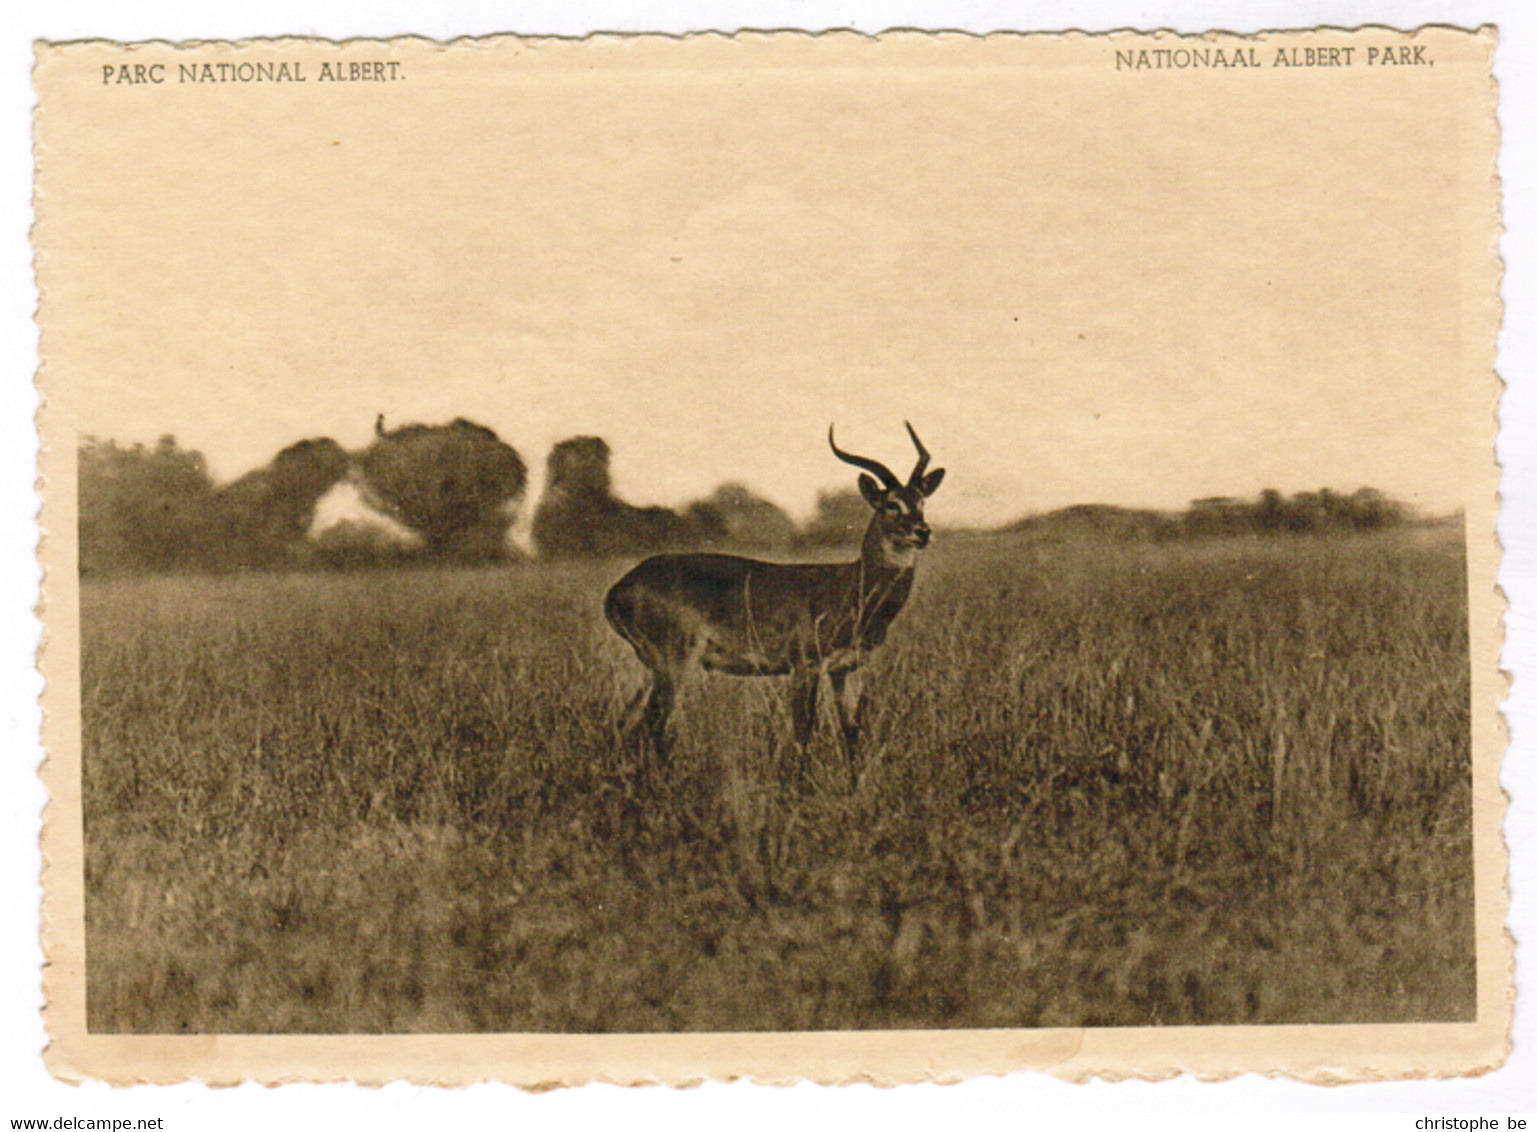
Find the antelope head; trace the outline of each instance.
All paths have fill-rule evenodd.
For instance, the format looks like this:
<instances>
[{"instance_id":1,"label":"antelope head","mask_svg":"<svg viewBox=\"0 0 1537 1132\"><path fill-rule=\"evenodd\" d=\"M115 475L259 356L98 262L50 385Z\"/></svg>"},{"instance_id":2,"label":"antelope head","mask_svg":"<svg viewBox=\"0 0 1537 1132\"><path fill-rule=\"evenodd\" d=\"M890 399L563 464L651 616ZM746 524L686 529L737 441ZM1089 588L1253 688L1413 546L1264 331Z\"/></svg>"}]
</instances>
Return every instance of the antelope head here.
<instances>
[{"instance_id":1,"label":"antelope head","mask_svg":"<svg viewBox=\"0 0 1537 1132\"><path fill-rule=\"evenodd\" d=\"M858 481L860 492L875 513L865 539L865 556L890 567L907 568L915 564L917 551L927 546L932 532L924 517L924 502L940 485L945 474L944 468L926 471L930 456L910 424L904 423L918 453L918 459L905 485L881 462L843 451L836 445L831 424L829 430L829 444L837 459L864 470Z\"/></svg>"}]
</instances>

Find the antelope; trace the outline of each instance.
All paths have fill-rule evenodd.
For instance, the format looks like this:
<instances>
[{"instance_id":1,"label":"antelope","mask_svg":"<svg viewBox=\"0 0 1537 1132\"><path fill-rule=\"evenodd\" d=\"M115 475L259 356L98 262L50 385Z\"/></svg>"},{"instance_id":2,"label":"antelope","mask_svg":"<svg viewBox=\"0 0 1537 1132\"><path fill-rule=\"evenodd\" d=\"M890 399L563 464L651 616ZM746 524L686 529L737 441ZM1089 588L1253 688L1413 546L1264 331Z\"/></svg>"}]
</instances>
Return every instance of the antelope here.
<instances>
[{"instance_id":1,"label":"antelope","mask_svg":"<svg viewBox=\"0 0 1537 1132\"><path fill-rule=\"evenodd\" d=\"M626 743L642 726L660 769L665 769L671 746L669 722L681 686L699 669L739 676L789 676L796 774L803 782L806 751L814 730L821 677L827 675L835 699L851 786L858 785L857 746L861 723L860 668L882 641L911 593L918 552L929 544L931 531L924 518L924 502L942 483L944 468L927 471L930 455L909 423L905 425L919 457L905 485L883 463L840 450L830 424L827 441L837 459L862 470L857 487L873 511L858 561L838 564L781 564L719 554L671 554L647 558L612 587L604 603L607 619L648 670L649 678L626 709L620 732Z\"/></svg>"}]
</instances>

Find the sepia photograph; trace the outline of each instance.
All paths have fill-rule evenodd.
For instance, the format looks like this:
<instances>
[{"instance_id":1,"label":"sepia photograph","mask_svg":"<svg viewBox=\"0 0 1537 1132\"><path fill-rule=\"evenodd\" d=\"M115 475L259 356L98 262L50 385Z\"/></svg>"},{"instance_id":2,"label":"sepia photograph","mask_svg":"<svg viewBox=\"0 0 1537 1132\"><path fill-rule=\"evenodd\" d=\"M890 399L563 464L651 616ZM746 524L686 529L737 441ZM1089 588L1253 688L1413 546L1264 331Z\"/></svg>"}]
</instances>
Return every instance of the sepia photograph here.
<instances>
[{"instance_id":1,"label":"sepia photograph","mask_svg":"<svg viewBox=\"0 0 1537 1132\"><path fill-rule=\"evenodd\" d=\"M49 1058L61 1077L127 1080L326 1078L338 1063L359 1080L668 1081L753 1074L892 1080L1036 1067L1071 1075L1262 1071L1314 1079L1486 1072L1504 1060L1511 1006L1500 770L1494 351L1499 322L1492 28L1193 34L738 36L39 43L34 72L44 500ZM447 1069L416 1054L420 1037L507 1039ZM263 1039L335 1038L326 1061ZM397 1038L350 1063L346 1037Z\"/></svg>"}]
</instances>

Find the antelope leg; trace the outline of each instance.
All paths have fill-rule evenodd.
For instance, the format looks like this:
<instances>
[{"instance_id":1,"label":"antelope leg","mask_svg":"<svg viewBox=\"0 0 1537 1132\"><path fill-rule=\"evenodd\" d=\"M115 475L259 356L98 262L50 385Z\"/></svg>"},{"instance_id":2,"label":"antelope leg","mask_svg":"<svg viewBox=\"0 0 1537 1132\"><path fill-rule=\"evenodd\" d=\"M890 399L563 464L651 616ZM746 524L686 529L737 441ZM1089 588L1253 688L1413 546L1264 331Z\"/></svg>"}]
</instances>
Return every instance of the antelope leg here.
<instances>
[{"instance_id":1,"label":"antelope leg","mask_svg":"<svg viewBox=\"0 0 1537 1132\"><path fill-rule=\"evenodd\" d=\"M796 760L795 775L804 783L810 742L815 727L817 702L821 673L813 666L796 667L792 674L791 699L793 749L790 756Z\"/></svg>"},{"instance_id":2,"label":"antelope leg","mask_svg":"<svg viewBox=\"0 0 1537 1132\"><path fill-rule=\"evenodd\" d=\"M857 787L859 770L858 743L862 720L862 678L856 669L845 669L829 673L839 717L842 744L847 762L852 787Z\"/></svg>"},{"instance_id":3,"label":"antelope leg","mask_svg":"<svg viewBox=\"0 0 1537 1132\"><path fill-rule=\"evenodd\" d=\"M659 769L665 770L670 753L671 741L669 730L670 717L675 698L675 686L672 680L660 672L653 676L651 689L643 710L643 720L648 731Z\"/></svg>"},{"instance_id":4,"label":"antelope leg","mask_svg":"<svg viewBox=\"0 0 1537 1132\"><path fill-rule=\"evenodd\" d=\"M649 677L629 700L622 712L618 726L618 733L621 745L627 744L632 735L641 723L645 705L651 690L651 681Z\"/></svg>"}]
</instances>

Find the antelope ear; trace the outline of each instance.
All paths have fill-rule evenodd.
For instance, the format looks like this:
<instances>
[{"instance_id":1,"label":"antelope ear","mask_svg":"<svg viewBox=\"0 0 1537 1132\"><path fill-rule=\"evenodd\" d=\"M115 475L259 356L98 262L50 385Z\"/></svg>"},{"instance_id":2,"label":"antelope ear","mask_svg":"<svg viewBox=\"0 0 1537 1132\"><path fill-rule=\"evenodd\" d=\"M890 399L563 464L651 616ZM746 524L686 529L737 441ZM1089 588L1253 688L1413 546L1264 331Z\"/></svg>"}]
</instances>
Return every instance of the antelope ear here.
<instances>
[{"instance_id":1,"label":"antelope ear","mask_svg":"<svg viewBox=\"0 0 1537 1132\"><path fill-rule=\"evenodd\" d=\"M862 495L866 501L872 508L879 509L884 501L885 491L871 475L861 474L858 479L858 485Z\"/></svg>"},{"instance_id":2,"label":"antelope ear","mask_svg":"<svg viewBox=\"0 0 1537 1132\"><path fill-rule=\"evenodd\" d=\"M945 469L940 468L932 471L925 475L918 484L919 491L925 497L932 495L940 485L945 475Z\"/></svg>"}]
</instances>

